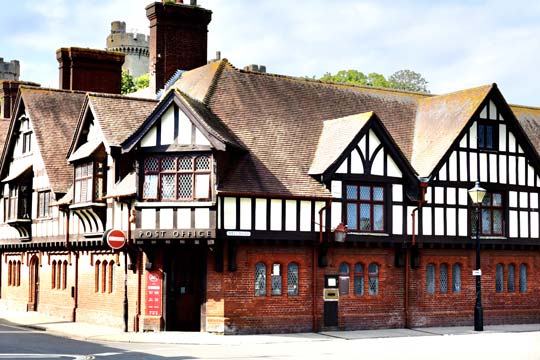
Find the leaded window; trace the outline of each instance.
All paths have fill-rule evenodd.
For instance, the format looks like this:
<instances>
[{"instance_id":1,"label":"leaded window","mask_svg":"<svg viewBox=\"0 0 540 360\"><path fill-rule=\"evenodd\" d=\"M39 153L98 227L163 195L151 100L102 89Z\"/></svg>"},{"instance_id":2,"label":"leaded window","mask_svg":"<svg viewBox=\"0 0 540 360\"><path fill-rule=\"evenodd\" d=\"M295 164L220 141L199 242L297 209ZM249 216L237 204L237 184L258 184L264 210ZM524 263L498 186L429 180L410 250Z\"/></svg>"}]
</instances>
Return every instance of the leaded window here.
<instances>
[{"instance_id":1,"label":"leaded window","mask_svg":"<svg viewBox=\"0 0 540 360\"><path fill-rule=\"evenodd\" d=\"M287 273L287 295L292 296L297 296L298 294L299 276L299 268L298 264L293 262L288 264Z\"/></svg>"},{"instance_id":2,"label":"leaded window","mask_svg":"<svg viewBox=\"0 0 540 360\"><path fill-rule=\"evenodd\" d=\"M519 274L519 289L520 293L526 293L527 291L527 265L523 263L521 265L520 263Z\"/></svg>"},{"instance_id":3,"label":"leaded window","mask_svg":"<svg viewBox=\"0 0 540 360\"><path fill-rule=\"evenodd\" d=\"M368 267L368 294L371 295L377 295L379 292L379 267L376 263L371 263Z\"/></svg>"},{"instance_id":4,"label":"leaded window","mask_svg":"<svg viewBox=\"0 0 540 360\"><path fill-rule=\"evenodd\" d=\"M261 262L260 262L255 265L255 296L265 296L266 294L266 264Z\"/></svg>"},{"instance_id":5,"label":"leaded window","mask_svg":"<svg viewBox=\"0 0 540 360\"><path fill-rule=\"evenodd\" d=\"M275 296L277 295L281 295L282 293L282 284L281 265L279 264L273 264L272 266L271 283L271 295Z\"/></svg>"},{"instance_id":6,"label":"leaded window","mask_svg":"<svg viewBox=\"0 0 540 360\"><path fill-rule=\"evenodd\" d=\"M144 171L143 198L147 200L157 200L180 201L204 199L209 199L211 194L210 190L211 168L211 157L207 155L178 155L172 156L168 155L163 157L149 157L144 160Z\"/></svg>"},{"instance_id":7,"label":"leaded window","mask_svg":"<svg viewBox=\"0 0 540 360\"><path fill-rule=\"evenodd\" d=\"M447 264L441 264L439 268L439 289L440 293L444 294L448 292L448 268Z\"/></svg>"},{"instance_id":8,"label":"leaded window","mask_svg":"<svg viewBox=\"0 0 540 360\"><path fill-rule=\"evenodd\" d=\"M427 293L432 294L436 293L435 292L435 265L431 263L426 266L426 289Z\"/></svg>"},{"instance_id":9,"label":"leaded window","mask_svg":"<svg viewBox=\"0 0 540 360\"><path fill-rule=\"evenodd\" d=\"M350 274L350 267L348 263L342 262L339 266L339 294L342 295L347 295L349 294Z\"/></svg>"},{"instance_id":10,"label":"leaded window","mask_svg":"<svg viewBox=\"0 0 540 360\"><path fill-rule=\"evenodd\" d=\"M362 185L346 185L346 216L348 229L364 232L384 232L384 187L380 186Z\"/></svg>"},{"instance_id":11,"label":"leaded window","mask_svg":"<svg viewBox=\"0 0 540 360\"><path fill-rule=\"evenodd\" d=\"M480 219L480 231L482 235L503 235L503 212L502 193L487 193L482 202L480 209L481 214ZM473 231L476 231L476 222L473 221Z\"/></svg>"},{"instance_id":12,"label":"leaded window","mask_svg":"<svg viewBox=\"0 0 540 360\"><path fill-rule=\"evenodd\" d=\"M453 293L461 293L461 266L457 263L453 265L452 271L452 275Z\"/></svg>"},{"instance_id":13,"label":"leaded window","mask_svg":"<svg viewBox=\"0 0 540 360\"><path fill-rule=\"evenodd\" d=\"M495 279L496 291L498 293L502 293L504 290L504 265L502 264L497 264L496 267L496 275Z\"/></svg>"},{"instance_id":14,"label":"leaded window","mask_svg":"<svg viewBox=\"0 0 540 360\"><path fill-rule=\"evenodd\" d=\"M363 264L357 262L354 266L354 294L357 295L364 295L364 269Z\"/></svg>"},{"instance_id":15,"label":"leaded window","mask_svg":"<svg viewBox=\"0 0 540 360\"><path fill-rule=\"evenodd\" d=\"M43 192L39 192L38 195L38 217L49 217L50 215L50 207L51 192L49 191L45 191Z\"/></svg>"},{"instance_id":16,"label":"leaded window","mask_svg":"<svg viewBox=\"0 0 540 360\"><path fill-rule=\"evenodd\" d=\"M515 265L511 264L509 264L507 268L507 291L510 292L515 292Z\"/></svg>"}]
</instances>

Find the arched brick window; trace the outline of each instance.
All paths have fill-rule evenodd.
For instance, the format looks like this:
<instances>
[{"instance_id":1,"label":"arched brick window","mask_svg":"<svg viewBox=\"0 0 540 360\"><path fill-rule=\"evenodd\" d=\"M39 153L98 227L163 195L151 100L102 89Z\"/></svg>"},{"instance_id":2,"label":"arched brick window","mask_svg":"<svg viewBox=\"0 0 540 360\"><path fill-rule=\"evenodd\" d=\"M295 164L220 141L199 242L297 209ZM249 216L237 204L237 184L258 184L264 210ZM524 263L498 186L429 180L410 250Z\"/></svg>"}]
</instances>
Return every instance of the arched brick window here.
<instances>
[{"instance_id":1,"label":"arched brick window","mask_svg":"<svg viewBox=\"0 0 540 360\"><path fill-rule=\"evenodd\" d=\"M21 260L17 261L16 275L15 284L16 286L20 286L20 282L21 266Z\"/></svg>"},{"instance_id":2,"label":"arched brick window","mask_svg":"<svg viewBox=\"0 0 540 360\"><path fill-rule=\"evenodd\" d=\"M503 279L504 273L504 265L500 263L496 265L495 284L497 293L502 293L504 290L504 277Z\"/></svg>"},{"instance_id":3,"label":"arched brick window","mask_svg":"<svg viewBox=\"0 0 540 360\"><path fill-rule=\"evenodd\" d=\"M378 264L374 263L370 263L368 267L368 294L371 295L377 295L379 292L379 268Z\"/></svg>"},{"instance_id":4,"label":"arched brick window","mask_svg":"<svg viewBox=\"0 0 540 360\"><path fill-rule=\"evenodd\" d=\"M356 263L354 266L354 294L357 295L364 295L364 267L362 263Z\"/></svg>"},{"instance_id":5,"label":"arched brick window","mask_svg":"<svg viewBox=\"0 0 540 360\"><path fill-rule=\"evenodd\" d=\"M509 264L507 268L507 290L510 294L510 292L515 292L515 265L513 264Z\"/></svg>"},{"instance_id":6,"label":"arched brick window","mask_svg":"<svg viewBox=\"0 0 540 360\"><path fill-rule=\"evenodd\" d=\"M288 264L287 275L287 294L290 296L297 296L298 294L299 276L299 267L298 263L294 262Z\"/></svg>"},{"instance_id":7,"label":"arched brick window","mask_svg":"<svg viewBox=\"0 0 540 360\"><path fill-rule=\"evenodd\" d=\"M62 289L66 289L67 287L67 269L68 263L65 259L62 264Z\"/></svg>"},{"instance_id":8,"label":"arched brick window","mask_svg":"<svg viewBox=\"0 0 540 360\"><path fill-rule=\"evenodd\" d=\"M460 264L455 263L453 266L452 271L452 283L453 293L461 293L461 268Z\"/></svg>"},{"instance_id":9,"label":"arched brick window","mask_svg":"<svg viewBox=\"0 0 540 360\"><path fill-rule=\"evenodd\" d=\"M519 273L519 289L520 293L526 293L527 291L527 266L525 263L521 263L523 264L520 264Z\"/></svg>"},{"instance_id":10,"label":"arched brick window","mask_svg":"<svg viewBox=\"0 0 540 360\"><path fill-rule=\"evenodd\" d=\"M61 285L62 277L62 263L60 260L57 263L56 276L56 289L60 289L62 284Z\"/></svg>"},{"instance_id":11,"label":"arched brick window","mask_svg":"<svg viewBox=\"0 0 540 360\"><path fill-rule=\"evenodd\" d=\"M260 262L255 265L255 296L266 296L266 264L261 262Z\"/></svg>"},{"instance_id":12,"label":"arched brick window","mask_svg":"<svg viewBox=\"0 0 540 360\"><path fill-rule=\"evenodd\" d=\"M56 272L57 271L56 260L53 260L52 264L51 265L51 288L54 289L56 288L56 281L57 277Z\"/></svg>"},{"instance_id":13,"label":"arched brick window","mask_svg":"<svg viewBox=\"0 0 540 360\"><path fill-rule=\"evenodd\" d=\"M448 292L448 265L444 263L440 265L439 270L439 289L440 293L444 294Z\"/></svg>"},{"instance_id":14,"label":"arched brick window","mask_svg":"<svg viewBox=\"0 0 540 360\"><path fill-rule=\"evenodd\" d=\"M12 286L13 284L13 265L11 259L8 263L8 286Z\"/></svg>"},{"instance_id":15,"label":"arched brick window","mask_svg":"<svg viewBox=\"0 0 540 360\"><path fill-rule=\"evenodd\" d=\"M350 267L348 263L344 262L342 262L339 266L339 294L342 295L348 295L349 293L350 277Z\"/></svg>"},{"instance_id":16,"label":"arched brick window","mask_svg":"<svg viewBox=\"0 0 540 360\"><path fill-rule=\"evenodd\" d=\"M104 293L106 292L107 284L107 271L108 263L106 260L102 262L102 266L101 283L101 292Z\"/></svg>"},{"instance_id":17,"label":"arched brick window","mask_svg":"<svg viewBox=\"0 0 540 360\"><path fill-rule=\"evenodd\" d=\"M110 261L109 265L108 280L108 293L112 293L114 290L114 267L115 263L114 261Z\"/></svg>"},{"instance_id":18,"label":"arched brick window","mask_svg":"<svg viewBox=\"0 0 540 360\"><path fill-rule=\"evenodd\" d=\"M98 259L95 263L94 267L95 271L95 292L99 292L100 290L100 277L101 263Z\"/></svg>"},{"instance_id":19,"label":"arched brick window","mask_svg":"<svg viewBox=\"0 0 540 360\"><path fill-rule=\"evenodd\" d=\"M271 294L272 296L281 295L282 293L282 281L281 264L277 263L273 263L272 265L271 272Z\"/></svg>"},{"instance_id":20,"label":"arched brick window","mask_svg":"<svg viewBox=\"0 0 540 360\"><path fill-rule=\"evenodd\" d=\"M426 292L429 294L434 294L435 292L435 264L431 263L426 266Z\"/></svg>"}]
</instances>

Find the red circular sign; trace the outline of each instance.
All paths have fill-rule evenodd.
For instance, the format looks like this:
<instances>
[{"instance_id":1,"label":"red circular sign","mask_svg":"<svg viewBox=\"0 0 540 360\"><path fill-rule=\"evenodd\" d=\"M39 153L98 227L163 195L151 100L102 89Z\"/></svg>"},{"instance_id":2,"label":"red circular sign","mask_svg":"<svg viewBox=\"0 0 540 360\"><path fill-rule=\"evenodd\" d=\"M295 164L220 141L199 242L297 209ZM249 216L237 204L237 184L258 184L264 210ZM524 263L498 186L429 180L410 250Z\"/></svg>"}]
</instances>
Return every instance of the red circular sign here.
<instances>
[{"instance_id":1,"label":"red circular sign","mask_svg":"<svg viewBox=\"0 0 540 360\"><path fill-rule=\"evenodd\" d=\"M123 247L125 243L126 239L126 237L123 231L115 229L112 229L107 235L107 242L109 246L113 249L119 249Z\"/></svg>"}]
</instances>

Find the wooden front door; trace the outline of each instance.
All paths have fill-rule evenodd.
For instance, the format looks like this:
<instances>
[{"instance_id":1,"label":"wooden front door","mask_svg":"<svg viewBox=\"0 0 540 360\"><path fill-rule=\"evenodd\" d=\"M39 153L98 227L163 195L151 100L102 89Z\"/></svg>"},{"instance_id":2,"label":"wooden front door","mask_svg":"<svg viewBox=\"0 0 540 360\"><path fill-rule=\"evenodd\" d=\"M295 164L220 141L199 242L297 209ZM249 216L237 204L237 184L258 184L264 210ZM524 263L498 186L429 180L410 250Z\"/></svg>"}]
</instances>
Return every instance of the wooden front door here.
<instances>
[{"instance_id":1,"label":"wooden front door","mask_svg":"<svg viewBox=\"0 0 540 360\"><path fill-rule=\"evenodd\" d=\"M167 288L166 325L166 330L171 331L201 331L201 305L203 301L204 285L203 281L205 272L206 260L203 255L204 251L199 247L180 247L175 251L169 251L170 255L166 263L166 284Z\"/></svg>"},{"instance_id":2,"label":"wooden front door","mask_svg":"<svg viewBox=\"0 0 540 360\"><path fill-rule=\"evenodd\" d=\"M29 268L29 298L27 307L28 311L38 311L39 289L39 261L38 257L34 256L30 259Z\"/></svg>"}]
</instances>

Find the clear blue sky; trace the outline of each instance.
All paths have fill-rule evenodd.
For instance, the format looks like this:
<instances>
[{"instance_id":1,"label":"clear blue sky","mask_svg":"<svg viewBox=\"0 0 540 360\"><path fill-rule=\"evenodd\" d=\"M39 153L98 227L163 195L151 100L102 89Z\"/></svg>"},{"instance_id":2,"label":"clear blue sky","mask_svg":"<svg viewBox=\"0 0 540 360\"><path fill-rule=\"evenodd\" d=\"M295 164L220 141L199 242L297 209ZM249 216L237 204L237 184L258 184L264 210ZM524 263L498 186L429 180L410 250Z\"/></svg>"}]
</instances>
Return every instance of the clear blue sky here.
<instances>
[{"instance_id":1,"label":"clear blue sky","mask_svg":"<svg viewBox=\"0 0 540 360\"><path fill-rule=\"evenodd\" d=\"M200 5L213 11L213 18L209 30L209 58L213 58L217 49L238 68L252 63L266 65L269 72L299 76L320 76L326 72L336 72L341 69L357 69L366 73L377 72L387 76L400 69L411 69L421 73L429 82L432 93L444 93L494 82L498 84L508 102L540 107L540 72L537 67L540 56L540 1L483 1L479 0L431 1L423 0L415 1L385 0L375 1L339 0L199 0ZM57 48L69 46L103 48L113 20L127 21L127 28L149 33L144 7L151 2L147 0L19 0L11 2L0 11L0 56L6 61L17 59L21 61L21 80L40 82L43 86L58 87L58 72L55 52Z\"/></svg>"}]
</instances>

